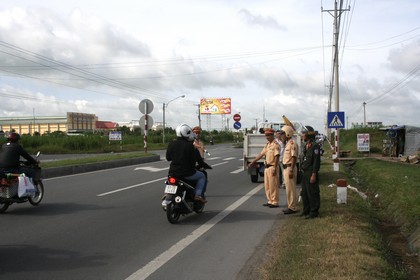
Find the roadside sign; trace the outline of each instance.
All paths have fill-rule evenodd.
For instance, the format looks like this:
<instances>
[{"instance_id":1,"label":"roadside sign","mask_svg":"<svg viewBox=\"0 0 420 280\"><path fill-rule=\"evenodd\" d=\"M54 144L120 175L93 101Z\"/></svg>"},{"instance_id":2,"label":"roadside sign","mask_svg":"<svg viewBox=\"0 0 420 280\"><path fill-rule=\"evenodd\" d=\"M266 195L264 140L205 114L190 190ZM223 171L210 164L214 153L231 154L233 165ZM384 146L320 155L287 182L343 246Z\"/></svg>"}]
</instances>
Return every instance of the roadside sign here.
<instances>
[{"instance_id":1,"label":"roadside sign","mask_svg":"<svg viewBox=\"0 0 420 280\"><path fill-rule=\"evenodd\" d=\"M150 114L153 110L154 106L152 101L148 99L143 99L139 104L139 109L142 114Z\"/></svg>"},{"instance_id":2,"label":"roadside sign","mask_svg":"<svg viewBox=\"0 0 420 280\"><path fill-rule=\"evenodd\" d=\"M146 120L145 116L143 116L140 118L140 122L139 122L141 129L142 127L145 131L146 130L146 126L145 128L146 124L148 128L151 128L153 125L153 118L151 116L147 115L147 123Z\"/></svg>"},{"instance_id":3,"label":"roadside sign","mask_svg":"<svg viewBox=\"0 0 420 280\"><path fill-rule=\"evenodd\" d=\"M241 123L237 121L233 124L233 127L238 130L239 129L241 128Z\"/></svg>"},{"instance_id":4,"label":"roadside sign","mask_svg":"<svg viewBox=\"0 0 420 280\"><path fill-rule=\"evenodd\" d=\"M363 152L369 152L370 150L370 146L369 141L370 139L369 134L357 134L357 147L358 151Z\"/></svg>"},{"instance_id":5,"label":"roadside sign","mask_svg":"<svg viewBox=\"0 0 420 280\"><path fill-rule=\"evenodd\" d=\"M109 141L120 141L122 140L122 136L121 132L117 131L113 131L109 132Z\"/></svg>"},{"instance_id":6,"label":"roadside sign","mask_svg":"<svg viewBox=\"0 0 420 280\"><path fill-rule=\"evenodd\" d=\"M345 126L345 116L344 112L328 112L328 116L327 120L328 124L328 128L344 128Z\"/></svg>"},{"instance_id":7,"label":"roadside sign","mask_svg":"<svg viewBox=\"0 0 420 280\"><path fill-rule=\"evenodd\" d=\"M242 119L241 118L240 114L234 114L233 119L234 121L238 122Z\"/></svg>"}]
</instances>

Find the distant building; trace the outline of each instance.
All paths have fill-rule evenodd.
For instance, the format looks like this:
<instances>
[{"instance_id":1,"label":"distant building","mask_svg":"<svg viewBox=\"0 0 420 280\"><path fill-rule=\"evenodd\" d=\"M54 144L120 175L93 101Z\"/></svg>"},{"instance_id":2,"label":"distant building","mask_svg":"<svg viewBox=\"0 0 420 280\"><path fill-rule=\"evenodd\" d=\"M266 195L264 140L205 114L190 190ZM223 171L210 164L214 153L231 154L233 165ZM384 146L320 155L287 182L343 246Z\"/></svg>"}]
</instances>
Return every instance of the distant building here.
<instances>
[{"instance_id":1,"label":"distant building","mask_svg":"<svg viewBox=\"0 0 420 280\"><path fill-rule=\"evenodd\" d=\"M384 126L382 122L367 122L365 126L364 123L352 123L352 128L361 128L365 127L376 128Z\"/></svg>"},{"instance_id":2,"label":"distant building","mask_svg":"<svg viewBox=\"0 0 420 280\"><path fill-rule=\"evenodd\" d=\"M116 131L119 126L118 123L107 121L96 121L96 131Z\"/></svg>"},{"instance_id":3,"label":"distant building","mask_svg":"<svg viewBox=\"0 0 420 280\"><path fill-rule=\"evenodd\" d=\"M123 127L124 126L128 128L132 131L136 129L140 129L140 127L139 120L133 120L129 122L118 122L119 127Z\"/></svg>"},{"instance_id":4,"label":"distant building","mask_svg":"<svg viewBox=\"0 0 420 280\"><path fill-rule=\"evenodd\" d=\"M86 132L107 131L117 130L118 124L106 121L98 121L98 117L94 114L67 112L66 116L60 116L44 117L40 116L24 117L4 117L0 118L0 130L5 132L13 130L20 134L31 134L38 133L42 134L60 131L69 134L74 134Z\"/></svg>"},{"instance_id":5,"label":"distant building","mask_svg":"<svg viewBox=\"0 0 420 280\"><path fill-rule=\"evenodd\" d=\"M152 127L151 129L154 131L162 131L164 127L163 122L156 122Z\"/></svg>"}]
</instances>

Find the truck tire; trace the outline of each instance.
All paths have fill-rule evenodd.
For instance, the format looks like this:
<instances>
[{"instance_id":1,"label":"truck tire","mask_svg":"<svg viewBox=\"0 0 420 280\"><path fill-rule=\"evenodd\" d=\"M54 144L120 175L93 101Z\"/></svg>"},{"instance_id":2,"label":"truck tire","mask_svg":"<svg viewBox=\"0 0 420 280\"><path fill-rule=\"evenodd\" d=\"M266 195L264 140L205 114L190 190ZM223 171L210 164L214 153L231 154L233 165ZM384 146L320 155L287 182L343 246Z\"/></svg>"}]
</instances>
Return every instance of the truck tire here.
<instances>
[{"instance_id":1,"label":"truck tire","mask_svg":"<svg viewBox=\"0 0 420 280\"><path fill-rule=\"evenodd\" d=\"M256 183L258 182L258 173L254 175L250 175L251 178L251 182Z\"/></svg>"}]
</instances>

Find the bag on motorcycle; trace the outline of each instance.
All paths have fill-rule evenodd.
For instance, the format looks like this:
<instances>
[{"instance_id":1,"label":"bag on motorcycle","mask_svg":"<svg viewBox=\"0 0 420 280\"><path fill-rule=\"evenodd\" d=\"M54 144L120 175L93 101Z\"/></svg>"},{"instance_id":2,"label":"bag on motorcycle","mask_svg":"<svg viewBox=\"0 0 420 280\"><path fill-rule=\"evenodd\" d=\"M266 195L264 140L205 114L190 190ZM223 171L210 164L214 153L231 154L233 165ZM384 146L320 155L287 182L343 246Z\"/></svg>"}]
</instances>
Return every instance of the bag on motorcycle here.
<instances>
[{"instance_id":1,"label":"bag on motorcycle","mask_svg":"<svg viewBox=\"0 0 420 280\"><path fill-rule=\"evenodd\" d=\"M18 178L18 183L19 181L18 188L18 196L21 197L32 196L34 195L36 191L34 186L32 182L32 179L28 177L23 173Z\"/></svg>"}]
</instances>

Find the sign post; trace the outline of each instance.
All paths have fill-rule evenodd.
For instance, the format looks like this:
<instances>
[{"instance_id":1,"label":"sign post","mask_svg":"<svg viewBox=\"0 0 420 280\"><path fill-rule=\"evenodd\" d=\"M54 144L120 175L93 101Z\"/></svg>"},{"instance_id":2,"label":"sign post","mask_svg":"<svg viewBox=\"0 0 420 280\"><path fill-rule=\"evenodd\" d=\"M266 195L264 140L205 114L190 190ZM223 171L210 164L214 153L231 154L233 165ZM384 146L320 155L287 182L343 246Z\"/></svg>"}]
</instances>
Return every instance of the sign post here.
<instances>
[{"instance_id":1,"label":"sign post","mask_svg":"<svg viewBox=\"0 0 420 280\"><path fill-rule=\"evenodd\" d=\"M328 112L328 119L327 117L328 123L328 128L335 128L335 149L333 153L334 171L339 171L339 139L338 134L339 136L339 132L338 130L345 127L345 116L344 112Z\"/></svg>"},{"instance_id":2,"label":"sign post","mask_svg":"<svg viewBox=\"0 0 420 280\"><path fill-rule=\"evenodd\" d=\"M240 114L234 114L233 119L235 121L233 125L233 126L237 131L237 143L239 143L239 131L238 131L241 127L241 123L239 122L241 119L241 118Z\"/></svg>"},{"instance_id":3,"label":"sign post","mask_svg":"<svg viewBox=\"0 0 420 280\"><path fill-rule=\"evenodd\" d=\"M144 152L147 153L147 139L148 125L150 122L148 119L152 120L153 119L149 116L147 115L150 114L153 110L153 102L148 99L143 99L139 104L139 109L142 114L144 114L144 115L140 120L140 125L144 124ZM143 118L143 122L142 120Z\"/></svg>"}]
</instances>

